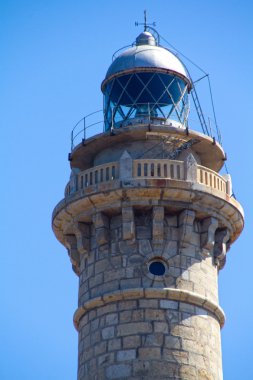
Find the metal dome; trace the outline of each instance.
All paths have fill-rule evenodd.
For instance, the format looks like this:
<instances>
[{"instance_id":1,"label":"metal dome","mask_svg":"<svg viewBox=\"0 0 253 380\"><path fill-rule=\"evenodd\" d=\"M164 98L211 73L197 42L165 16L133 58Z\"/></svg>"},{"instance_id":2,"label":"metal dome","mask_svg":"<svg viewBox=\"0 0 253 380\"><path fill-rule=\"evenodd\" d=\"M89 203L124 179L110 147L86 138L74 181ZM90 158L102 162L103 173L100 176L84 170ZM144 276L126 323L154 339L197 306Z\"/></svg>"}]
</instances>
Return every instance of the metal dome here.
<instances>
[{"instance_id":1,"label":"metal dome","mask_svg":"<svg viewBox=\"0 0 253 380\"><path fill-rule=\"evenodd\" d=\"M172 53L168 50L162 47L155 45L155 40L151 33L147 32L143 32L136 38L136 46L130 48L125 51L121 54L113 61L108 70L104 81L102 87L108 78L118 73L135 69L144 68L151 68L165 70L169 71L185 78L190 82L187 72L184 66L180 60Z\"/></svg>"},{"instance_id":2,"label":"metal dome","mask_svg":"<svg viewBox=\"0 0 253 380\"><path fill-rule=\"evenodd\" d=\"M117 128L121 127L124 123L128 123L137 118L142 118L142 122L144 117L156 118L165 122L172 119L177 122L182 126L186 125L189 112L189 108L188 95L192 87L192 83L182 62L172 53L168 50L157 45L157 41L151 33L144 31L136 38L136 45L126 50L115 59L110 66L102 83L101 88L104 95L104 105L105 129Z\"/></svg>"}]
</instances>

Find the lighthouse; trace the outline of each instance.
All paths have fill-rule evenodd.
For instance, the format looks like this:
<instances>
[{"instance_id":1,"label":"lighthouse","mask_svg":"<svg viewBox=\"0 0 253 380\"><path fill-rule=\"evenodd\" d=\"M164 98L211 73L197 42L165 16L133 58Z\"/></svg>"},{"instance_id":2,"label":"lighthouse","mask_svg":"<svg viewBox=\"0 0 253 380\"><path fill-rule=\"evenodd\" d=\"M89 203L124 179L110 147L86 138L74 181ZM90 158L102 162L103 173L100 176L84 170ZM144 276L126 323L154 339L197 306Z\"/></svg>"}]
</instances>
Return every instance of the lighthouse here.
<instances>
[{"instance_id":1,"label":"lighthouse","mask_svg":"<svg viewBox=\"0 0 253 380\"><path fill-rule=\"evenodd\" d=\"M243 209L232 194L231 176L219 174L226 158L223 148L207 129L193 82L186 67L174 53L160 45L158 35L145 27L132 46L120 52L109 67L101 86L103 97L103 128L100 134L91 130L98 125L93 119L96 113L84 118L73 131L69 157L71 172L64 196L53 211L52 224L55 236L66 247L74 272L79 278L78 305L74 315L74 324L79 336L78 351L78 380L144 379L219 380L223 379L220 333L226 319L218 298L218 276L226 261L227 251L243 230ZM203 129L199 132L189 120L191 96L199 115Z\"/></svg>"}]
</instances>

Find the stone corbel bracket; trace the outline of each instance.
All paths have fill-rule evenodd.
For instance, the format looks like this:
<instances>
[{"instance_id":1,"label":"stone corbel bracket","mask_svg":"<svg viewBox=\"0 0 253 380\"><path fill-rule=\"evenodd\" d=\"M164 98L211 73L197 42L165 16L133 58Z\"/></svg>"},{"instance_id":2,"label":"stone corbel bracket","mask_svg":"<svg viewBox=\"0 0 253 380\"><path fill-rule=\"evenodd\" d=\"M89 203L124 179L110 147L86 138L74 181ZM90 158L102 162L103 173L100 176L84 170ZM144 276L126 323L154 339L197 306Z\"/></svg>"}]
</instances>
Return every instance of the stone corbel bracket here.
<instances>
[{"instance_id":1,"label":"stone corbel bracket","mask_svg":"<svg viewBox=\"0 0 253 380\"><path fill-rule=\"evenodd\" d=\"M122 205L122 232L123 240L130 240L134 241L135 239L135 228L134 211L132 206L128 206Z\"/></svg>"},{"instance_id":2,"label":"stone corbel bracket","mask_svg":"<svg viewBox=\"0 0 253 380\"><path fill-rule=\"evenodd\" d=\"M93 221L95 229L96 239L97 245L100 246L108 243L109 241L109 220L107 216L101 212L97 212L97 213L93 215Z\"/></svg>"},{"instance_id":3,"label":"stone corbel bracket","mask_svg":"<svg viewBox=\"0 0 253 380\"><path fill-rule=\"evenodd\" d=\"M202 255L205 257L210 256L213 252L213 250L215 242L215 233L218 227L218 220L213 217L209 217L202 220L201 224L201 228L200 243Z\"/></svg>"},{"instance_id":4,"label":"stone corbel bracket","mask_svg":"<svg viewBox=\"0 0 253 380\"><path fill-rule=\"evenodd\" d=\"M73 231L76 237L77 247L78 252L81 254L88 254L90 249L90 227L87 223L76 222L73 227Z\"/></svg>"},{"instance_id":5,"label":"stone corbel bracket","mask_svg":"<svg viewBox=\"0 0 253 380\"><path fill-rule=\"evenodd\" d=\"M187 245L191 244L192 238L192 234L194 229L195 211L189 210L185 210L180 213L179 218L180 243L182 248L187 247Z\"/></svg>"},{"instance_id":6,"label":"stone corbel bracket","mask_svg":"<svg viewBox=\"0 0 253 380\"><path fill-rule=\"evenodd\" d=\"M152 240L153 246L156 250L161 249L163 248L164 242L164 207L160 206L154 206L152 212L152 235L153 239Z\"/></svg>"},{"instance_id":7,"label":"stone corbel bracket","mask_svg":"<svg viewBox=\"0 0 253 380\"><path fill-rule=\"evenodd\" d=\"M67 248L69 257L72 264L73 271L78 275L80 274L80 255L77 248L77 239L75 235L65 235L65 245Z\"/></svg>"},{"instance_id":8,"label":"stone corbel bracket","mask_svg":"<svg viewBox=\"0 0 253 380\"><path fill-rule=\"evenodd\" d=\"M228 228L224 228L222 229L218 229L215 234L214 255L214 261L220 271L224 266L226 261L226 254L230 247L230 236Z\"/></svg>"}]
</instances>

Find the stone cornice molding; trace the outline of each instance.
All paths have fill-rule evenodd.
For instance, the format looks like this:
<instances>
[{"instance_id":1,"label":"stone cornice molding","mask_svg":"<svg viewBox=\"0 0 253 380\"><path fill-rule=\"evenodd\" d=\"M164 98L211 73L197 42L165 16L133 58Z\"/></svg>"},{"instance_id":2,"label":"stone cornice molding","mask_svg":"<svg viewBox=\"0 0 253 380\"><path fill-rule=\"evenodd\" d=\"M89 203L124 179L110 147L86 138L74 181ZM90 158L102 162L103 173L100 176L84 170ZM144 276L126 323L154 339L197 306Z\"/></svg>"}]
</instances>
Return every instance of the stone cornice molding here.
<instances>
[{"instance_id":1,"label":"stone cornice molding","mask_svg":"<svg viewBox=\"0 0 253 380\"><path fill-rule=\"evenodd\" d=\"M153 298L158 299L163 299L176 301L188 303L195 306L199 307L213 314L217 319L219 323L221 328L224 326L225 320L225 316L224 312L221 307L217 304L211 301L199 294L189 291L181 289L167 288L135 288L131 289L118 290L113 292L107 293L101 296L91 299L78 308L74 314L74 324L77 330L81 319L87 312L97 307L105 306L110 303L119 301L123 300L136 299L141 299L145 298L149 299Z\"/></svg>"}]
</instances>

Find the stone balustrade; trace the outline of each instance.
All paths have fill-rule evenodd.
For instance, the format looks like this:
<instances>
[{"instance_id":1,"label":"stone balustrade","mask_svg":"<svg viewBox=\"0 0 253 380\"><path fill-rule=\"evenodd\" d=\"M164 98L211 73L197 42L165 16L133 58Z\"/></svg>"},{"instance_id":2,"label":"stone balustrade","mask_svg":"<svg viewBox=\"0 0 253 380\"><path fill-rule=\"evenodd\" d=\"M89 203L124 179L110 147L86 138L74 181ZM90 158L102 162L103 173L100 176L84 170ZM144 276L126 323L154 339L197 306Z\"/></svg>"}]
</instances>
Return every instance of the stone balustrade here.
<instances>
[{"instance_id":1,"label":"stone balustrade","mask_svg":"<svg viewBox=\"0 0 253 380\"><path fill-rule=\"evenodd\" d=\"M184 162L180 161L164 159L143 159L139 160L133 160L133 177L142 177L159 178L164 178L181 180L185 180L184 173Z\"/></svg>"},{"instance_id":2,"label":"stone balustrade","mask_svg":"<svg viewBox=\"0 0 253 380\"><path fill-rule=\"evenodd\" d=\"M77 174L70 180L65 189L65 196L67 196L86 187L100 183L111 181L119 178L119 162L113 162L105 164L96 166L83 171Z\"/></svg>"},{"instance_id":3,"label":"stone balustrade","mask_svg":"<svg viewBox=\"0 0 253 380\"><path fill-rule=\"evenodd\" d=\"M220 175L212 170L207 168L200 165L197 165L197 182L205 185L215 189L224 193L229 193L228 189L227 188L227 181Z\"/></svg>"},{"instance_id":4,"label":"stone balustrade","mask_svg":"<svg viewBox=\"0 0 253 380\"><path fill-rule=\"evenodd\" d=\"M197 164L193 157L187 161L183 161L164 159L138 159L134 160L125 152L121 157L120 161L102 164L80 172L76 174L72 174L71 179L68 183L65 189L65 197L90 186L115 180L120 179L122 180L131 178L146 179L171 179L181 181L187 181L199 183L225 194L232 195L230 175L226 179L213 170Z\"/></svg>"}]
</instances>

